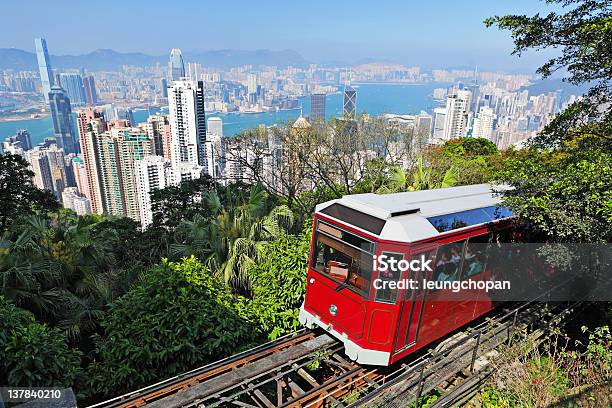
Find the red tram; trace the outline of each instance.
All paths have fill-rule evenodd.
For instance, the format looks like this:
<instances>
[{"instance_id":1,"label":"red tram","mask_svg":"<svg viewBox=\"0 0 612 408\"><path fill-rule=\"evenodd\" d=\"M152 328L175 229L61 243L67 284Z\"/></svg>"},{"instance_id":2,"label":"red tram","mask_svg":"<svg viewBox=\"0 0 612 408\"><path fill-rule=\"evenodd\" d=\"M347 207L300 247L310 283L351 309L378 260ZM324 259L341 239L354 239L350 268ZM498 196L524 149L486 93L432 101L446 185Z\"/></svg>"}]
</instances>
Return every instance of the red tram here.
<instances>
[{"instance_id":1,"label":"red tram","mask_svg":"<svg viewBox=\"0 0 612 408\"><path fill-rule=\"evenodd\" d=\"M495 267L493 259L489 262L482 244L505 241L514 218L510 211L500 205L501 198L486 184L432 190L381 195L373 194L351 195L321 204L316 207L305 299L300 311L299 321L309 328L319 326L344 343L346 355L360 363L376 365L389 365L493 309L495 304L484 290L474 294L468 299L456 300L454 292L446 289L429 290L422 287L412 290L381 288L380 282L387 280L413 279L417 280L456 279L489 280ZM410 270L384 273L373 268L374 258L382 255L399 260L430 259L433 271L415 272Z\"/></svg>"}]
</instances>

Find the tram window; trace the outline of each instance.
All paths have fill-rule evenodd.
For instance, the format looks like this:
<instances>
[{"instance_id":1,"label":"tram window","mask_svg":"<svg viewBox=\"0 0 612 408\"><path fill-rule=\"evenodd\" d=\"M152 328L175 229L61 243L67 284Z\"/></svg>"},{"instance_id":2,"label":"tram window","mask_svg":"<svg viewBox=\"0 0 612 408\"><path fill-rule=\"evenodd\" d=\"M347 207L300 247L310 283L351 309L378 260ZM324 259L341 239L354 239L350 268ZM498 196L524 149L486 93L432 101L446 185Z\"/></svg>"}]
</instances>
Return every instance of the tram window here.
<instances>
[{"instance_id":1,"label":"tram window","mask_svg":"<svg viewBox=\"0 0 612 408\"><path fill-rule=\"evenodd\" d=\"M482 272L484 272L487 261L487 247L493 238L492 234L485 234L470 238L469 239L465 247L462 271L462 279L465 280Z\"/></svg>"},{"instance_id":2,"label":"tram window","mask_svg":"<svg viewBox=\"0 0 612 408\"><path fill-rule=\"evenodd\" d=\"M345 284L365 297L369 295L369 289L371 281L373 260L372 255L337 239L321 233L317 232L315 240L311 265L313 269L325 274L337 281Z\"/></svg>"},{"instance_id":3,"label":"tram window","mask_svg":"<svg viewBox=\"0 0 612 408\"><path fill-rule=\"evenodd\" d=\"M335 203L324 209L321 212L337 219L358 227L375 234L380 234L385 224L385 220L380 219L356 210L337 203Z\"/></svg>"},{"instance_id":4,"label":"tram window","mask_svg":"<svg viewBox=\"0 0 612 408\"><path fill-rule=\"evenodd\" d=\"M398 267L393 270L389 268L385 271L379 271L380 287L382 288L376 290L376 296L375 300L378 301L392 303L396 303L398 292L398 288L390 289L388 286L388 282L398 282L401 276L401 272ZM387 260L394 259L398 262L404 258L403 254L387 252L381 254L386 256Z\"/></svg>"},{"instance_id":5,"label":"tram window","mask_svg":"<svg viewBox=\"0 0 612 408\"><path fill-rule=\"evenodd\" d=\"M437 281L454 281L458 279L459 271L463 255L463 249L465 241L464 239L463 241L455 242L443 245L438 248L436 259L436 265L434 273L435 279Z\"/></svg>"},{"instance_id":6,"label":"tram window","mask_svg":"<svg viewBox=\"0 0 612 408\"><path fill-rule=\"evenodd\" d=\"M498 275L506 268L510 265L513 255L513 248L511 244L512 240L512 231L505 229L492 234L491 244L488 248L487 253L488 263L488 267L494 275Z\"/></svg>"},{"instance_id":7,"label":"tram window","mask_svg":"<svg viewBox=\"0 0 612 408\"><path fill-rule=\"evenodd\" d=\"M508 218L513 216L512 212L506 208L501 206L492 206L482 208L441 215L427 218L434 228L436 228L441 233L469 226L486 223L505 218Z\"/></svg>"},{"instance_id":8,"label":"tram window","mask_svg":"<svg viewBox=\"0 0 612 408\"><path fill-rule=\"evenodd\" d=\"M484 208L484 210L491 218L495 220L499 219L508 218L513 216L513 214L508 208L501 206L490 206L492 207L488 207Z\"/></svg>"}]
</instances>

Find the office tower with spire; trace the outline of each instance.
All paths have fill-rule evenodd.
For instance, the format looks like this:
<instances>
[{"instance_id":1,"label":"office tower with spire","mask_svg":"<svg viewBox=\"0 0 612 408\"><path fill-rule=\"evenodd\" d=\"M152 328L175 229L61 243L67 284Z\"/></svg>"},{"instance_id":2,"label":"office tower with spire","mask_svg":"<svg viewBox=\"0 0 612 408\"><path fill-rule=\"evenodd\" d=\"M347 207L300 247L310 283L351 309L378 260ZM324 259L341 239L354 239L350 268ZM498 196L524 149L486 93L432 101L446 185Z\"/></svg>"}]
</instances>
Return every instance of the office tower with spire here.
<instances>
[{"instance_id":1,"label":"office tower with spire","mask_svg":"<svg viewBox=\"0 0 612 408\"><path fill-rule=\"evenodd\" d=\"M310 122L314 124L315 123L325 123L326 98L326 94L322 93L313 93L311 96L311 101Z\"/></svg>"},{"instance_id":2,"label":"office tower with spire","mask_svg":"<svg viewBox=\"0 0 612 408\"><path fill-rule=\"evenodd\" d=\"M356 114L356 98L357 96L356 91L351 85L351 75L350 70L347 74L347 78L344 89L343 98L343 117L354 119Z\"/></svg>"},{"instance_id":3,"label":"office tower with spire","mask_svg":"<svg viewBox=\"0 0 612 408\"><path fill-rule=\"evenodd\" d=\"M169 61L169 69L168 76L170 82L177 81L184 79L185 75L185 70L183 58L180 49L175 48L171 50Z\"/></svg>"},{"instance_id":4,"label":"office tower with spire","mask_svg":"<svg viewBox=\"0 0 612 408\"><path fill-rule=\"evenodd\" d=\"M42 86L42 91L46 105L49 106L49 93L54 83L53 78L52 69L50 63L46 42L45 38L35 38L35 44L37 59L40 75Z\"/></svg>"},{"instance_id":5,"label":"office tower with spire","mask_svg":"<svg viewBox=\"0 0 612 408\"><path fill-rule=\"evenodd\" d=\"M49 98L49 104L52 116L55 137L59 148L61 148L67 153L78 153L78 145L73 134L71 101L65 94L63 89L58 86L53 86L48 94Z\"/></svg>"},{"instance_id":6,"label":"office tower with spire","mask_svg":"<svg viewBox=\"0 0 612 408\"><path fill-rule=\"evenodd\" d=\"M195 166L204 166L205 158L206 126L206 121L204 107L204 83L200 81L193 81L184 80L173 82L169 89L169 116L171 132L171 140L172 162L174 166L184 163L189 163Z\"/></svg>"}]
</instances>

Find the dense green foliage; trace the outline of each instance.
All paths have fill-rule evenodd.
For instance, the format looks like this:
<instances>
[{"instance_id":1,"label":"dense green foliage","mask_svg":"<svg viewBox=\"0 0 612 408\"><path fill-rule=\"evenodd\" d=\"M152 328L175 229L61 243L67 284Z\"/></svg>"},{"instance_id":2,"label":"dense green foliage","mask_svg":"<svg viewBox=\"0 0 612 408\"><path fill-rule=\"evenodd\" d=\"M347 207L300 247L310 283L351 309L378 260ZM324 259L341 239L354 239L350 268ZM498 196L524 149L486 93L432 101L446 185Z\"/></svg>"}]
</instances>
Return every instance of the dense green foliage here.
<instances>
[{"instance_id":1,"label":"dense green foliage","mask_svg":"<svg viewBox=\"0 0 612 408\"><path fill-rule=\"evenodd\" d=\"M33 185L32 177L35 175L28 167L27 161L22 156L9 154L0 155L0 234L14 221L20 217L40 211L51 211L60 208L59 204L52 193L46 190L40 190Z\"/></svg>"},{"instance_id":2,"label":"dense green foliage","mask_svg":"<svg viewBox=\"0 0 612 408\"><path fill-rule=\"evenodd\" d=\"M1 238L2 246L0 250L0 293L22 308L29 310L41 321L53 324L66 331L70 338L76 341L96 331L99 320L107 303L127 289L131 282L129 270L122 268L129 262L125 253L128 249L129 237L122 237L121 230L113 220L106 220L96 216L77 217L67 211L62 211L46 216L27 216L14 223Z\"/></svg>"},{"instance_id":3,"label":"dense green foliage","mask_svg":"<svg viewBox=\"0 0 612 408\"><path fill-rule=\"evenodd\" d=\"M568 80L575 84L587 83L593 85L586 96L554 118L538 136L531 140L527 154L510 161L499 179L515 187L506 197L507 203L537 231L545 233L550 241L609 242L612 237L612 118L611 100L612 62L612 11L609 1L554 0L563 5L564 13L550 13L545 16L536 15L532 17L512 15L487 19L486 24L510 30L515 43L515 54L531 49L561 48L561 56L552 58L538 70L545 77L559 69L566 69L569 74Z\"/></svg>"},{"instance_id":4,"label":"dense green foliage","mask_svg":"<svg viewBox=\"0 0 612 408\"><path fill-rule=\"evenodd\" d=\"M217 187L210 177L203 177L195 180L187 180L175 186L169 186L160 190L156 190L151 193L151 201L154 225L169 228L173 228L179 225L181 221L193 219L197 215L207 217L208 213L201 198L204 193L212 191Z\"/></svg>"},{"instance_id":5,"label":"dense green foliage","mask_svg":"<svg viewBox=\"0 0 612 408\"><path fill-rule=\"evenodd\" d=\"M32 314L16 307L0 295L0 361L0 384L13 386L30 387L38 386L55 387L68 387L74 384L81 373L80 363L81 357L81 352L69 347L65 338L60 330L36 322Z\"/></svg>"},{"instance_id":6,"label":"dense green foliage","mask_svg":"<svg viewBox=\"0 0 612 408\"><path fill-rule=\"evenodd\" d=\"M612 152L584 146L570 151L533 151L519 160L511 160L501 175L502 179L517 188L505 195L505 200L517 214L530 221L529 225L534 230L558 241L575 242L609 242L612 238Z\"/></svg>"},{"instance_id":7,"label":"dense green foliage","mask_svg":"<svg viewBox=\"0 0 612 408\"><path fill-rule=\"evenodd\" d=\"M304 294L311 235L311 228L305 228L301 235L283 235L278 239L265 245L261 259L249 272L253 278L253 302L256 308L260 324L264 332L268 333L268 337L272 339L297 329L299 324L298 320L299 308L302 302Z\"/></svg>"},{"instance_id":8,"label":"dense green foliage","mask_svg":"<svg viewBox=\"0 0 612 408\"><path fill-rule=\"evenodd\" d=\"M253 315L244 299L234 297L223 284L214 279L208 269L192 257L177 263L167 262L153 268L125 295L112 304L101 324L104 330L104 336L96 336L95 343L94 361L89 365L88 374L93 392L107 397L145 385L232 354L247 346L258 338L259 331L254 322Z\"/></svg>"},{"instance_id":9,"label":"dense green foliage","mask_svg":"<svg viewBox=\"0 0 612 408\"><path fill-rule=\"evenodd\" d=\"M495 16L484 21L487 26L496 26L504 30L509 30L515 43L514 55L530 50L557 49L561 54L554 56L537 70L545 79L555 71L567 70L568 74L567 81L576 85L588 84L592 86L585 98L576 102L553 120L541 133L535 144L542 146L555 146L573 134L582 133L585 127L585 123L596 124L595 136L608 142L612 141L612 111L608 105L612 100L612 8L608 0L548 0L548 2L560 4L562 12L551 12L543 16L539 14L533 16L517 15Z\"/></svg>"}]
</instances>

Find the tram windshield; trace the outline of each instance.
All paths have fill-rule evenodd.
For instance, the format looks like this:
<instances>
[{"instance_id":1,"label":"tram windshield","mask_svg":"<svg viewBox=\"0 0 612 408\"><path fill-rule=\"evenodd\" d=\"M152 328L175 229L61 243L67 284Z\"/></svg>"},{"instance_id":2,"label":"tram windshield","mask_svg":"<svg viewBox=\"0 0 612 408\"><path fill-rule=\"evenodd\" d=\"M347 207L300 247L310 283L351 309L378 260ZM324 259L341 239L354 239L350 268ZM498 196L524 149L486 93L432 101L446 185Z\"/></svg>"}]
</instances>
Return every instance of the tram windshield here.
<instances>
[{"instance_id":1,"label":"tram windshield","mask_svg":"<svg viewBox=\"0 0 612 408\"><path fill-rule=\"evenodd\" d=\"M356 235L319 221L315 234L315 241L313 249L311 267L317 271L326 275L365 297L368 297L372 274L374 243Z\"/></svg>"}]
</instances>

